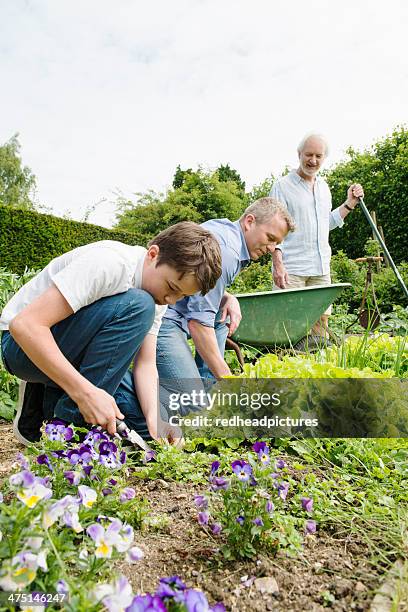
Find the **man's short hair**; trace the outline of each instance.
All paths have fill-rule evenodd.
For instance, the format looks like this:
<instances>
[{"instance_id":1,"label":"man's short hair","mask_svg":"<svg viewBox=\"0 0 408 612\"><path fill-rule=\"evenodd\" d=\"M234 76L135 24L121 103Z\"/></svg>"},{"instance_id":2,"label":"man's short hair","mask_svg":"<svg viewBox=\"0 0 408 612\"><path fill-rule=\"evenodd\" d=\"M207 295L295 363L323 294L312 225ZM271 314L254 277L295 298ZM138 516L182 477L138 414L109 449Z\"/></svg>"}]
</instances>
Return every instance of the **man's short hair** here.
<instances>
[{"instance_id":1,"label":"man's short hair","mask_svg":"<svg viewBox=\"0 0 408 612\"><path fill-rule=\"evenodd\" d=\"M274 198L270 197L262 197L257 200L247 207L240 219L244 219L245 216L249 214L253 215L258 223L262 224L267 223L276 215L278 215L286 221L289 233L295 230L295 224L285 205Z\"/></svg>"},{"instance_id":2,"label":"man's short hair","mask_svg":"<svg viewBox=\"0 0 408 612\"><path fill-rule=\"evenodd\" d=\"M311 138L315 138L320 140L324 143L325 147L325 157L327 157L329 153L329 148L327 140L324 135L323 135L319 133L310 132L303 137L298 146L297 149L298 154L300 154L303 150L307 141Z\"/></svg>"},{"instance_id":3,"label":"man's short hair","mask_svg":"<svg viewBox=\"0 0 408 612\"><path fill-rule=\"evenodd\" d=\"M158 265L166 264L174 268L181 274L195 274L201 293L204 295L214 287L221 274L222 268L221 250L218 241L212 233L193 222L185 221L169 227L161 232L149 242L148 247L155 245L159 246Z\"/></svg>"}]
</instances>

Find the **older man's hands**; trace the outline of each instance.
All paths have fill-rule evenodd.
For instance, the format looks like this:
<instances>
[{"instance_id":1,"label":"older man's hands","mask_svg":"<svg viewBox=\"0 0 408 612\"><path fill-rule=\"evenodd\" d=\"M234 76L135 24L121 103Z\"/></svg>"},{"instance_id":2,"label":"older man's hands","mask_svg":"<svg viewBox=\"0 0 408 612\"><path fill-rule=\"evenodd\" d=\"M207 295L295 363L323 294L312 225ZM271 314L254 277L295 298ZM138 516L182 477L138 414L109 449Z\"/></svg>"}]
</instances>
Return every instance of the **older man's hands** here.
<instances>
[{"instance_id":1,"label":"older man's hands","mask_svg":"<svg viewBox=\"0 0 408 612\"><path fill-rule=\"evenodd\" d=\"M347 193L347 197L346 204L348 204L351 208L355 208L358 202L360 197L364 197L364 192L363 187L359 184L352 184L348 189Z\"/></svg>"}]
</instances>

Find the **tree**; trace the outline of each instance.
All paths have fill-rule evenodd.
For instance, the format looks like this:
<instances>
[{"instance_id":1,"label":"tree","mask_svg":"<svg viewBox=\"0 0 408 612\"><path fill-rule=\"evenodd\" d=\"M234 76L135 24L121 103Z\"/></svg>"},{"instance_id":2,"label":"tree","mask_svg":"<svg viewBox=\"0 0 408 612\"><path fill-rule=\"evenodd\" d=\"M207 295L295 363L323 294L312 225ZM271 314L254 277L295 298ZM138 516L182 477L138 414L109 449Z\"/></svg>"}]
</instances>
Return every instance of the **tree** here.
<instances>
[{"instance_id":1,"label":"tree","mask_svg":"<svg viewBox=\"0 0 408 612\"><path fill-rule=\"evenodd\" d=\"M345 199L348 186L356 181L364 186L366 204L369 209L376 211L377 223L383 227L386 242L391 255L397 261L407 260L408 228L407 220L408 214L408 131L403 127L399 127L390 135L376 142L370 149L359 152L350 147L347 151L347 159L325 173L328 182L332 192L334 207L340 205ZM355 258L364 254L364 247L367 240L373 234L361 210L357 209L348 217L343 229L330 232L330 241L334 250L343 249L349 257Z\"/></svg>"},{"instance_id":2,"label":"tree","mask_svg":"<svg viewBox=\"0 0 408 612\"><path fill-rule=\"evenodd\" d=\"M268 197L275 179L272 174L271 176L267 178L258 185L254 185L251 191L247 194L248 204L252 203L258 199L264 197Z\"/></svg>"},{"instance_id":3,"label":"tree","mask_svg":"<svg viewBox=\"0 0 408 612\"><path fill-rule=\"evenodd\" d=\"M227 181L235 182L237 185L240 193L245 194L245 182L241 178L241 177L237 171L233 169L228 165L222 165L218 167L216 171L218 178L221 182L229 182Z\"/></svg>"},{"instance_id":4,"label":"tree","mask_svg":"<svg viewBox=\"0 0 408 612\"><path fill-rule=\"evenodd\" d=\"M188 220L200 223L213 218L224 218L237 219L245 209L246 203L245 194L239 186L236 179L240 175L231 180L224 175L224 180L220 180L218 170L212 173L199 169L195 171L189 169L184 171L178 166L174 177L173 186L166 194L158 194L152 191L145 194L137 194L136 202L119 198L118 203L117 228L133 231L141 240L146 241L153 237L161 230L180 221Z\"/></svg>"},{"instance_id":5,"label":"tree","mask_svg":"<svg viewBox=\"0 0 408 612\"><path fill-rule=\"evenodd\" d=\"M22 165L22 161L20 155L20 146L17 133L10 140L0 147L0 204L16 208L33 209L34 205L31 197L34 191L36 184L36 178L28 167Z\"/></svg>"}]
</instances>

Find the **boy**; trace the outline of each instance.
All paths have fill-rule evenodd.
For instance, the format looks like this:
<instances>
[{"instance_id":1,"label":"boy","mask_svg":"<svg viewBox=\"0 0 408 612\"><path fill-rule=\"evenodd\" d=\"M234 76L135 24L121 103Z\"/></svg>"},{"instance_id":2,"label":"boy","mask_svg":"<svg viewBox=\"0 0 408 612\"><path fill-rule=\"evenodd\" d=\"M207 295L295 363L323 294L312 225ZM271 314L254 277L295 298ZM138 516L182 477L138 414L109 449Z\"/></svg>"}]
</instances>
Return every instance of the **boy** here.
<instances>
[{"instance_id":1,"label":"boy","mask_svg":"<svg viewBox=\"0 0 408 612\"><path fill-rule=\"evenodd\" d=\"M157 372L155 362L156 338L166 306L198 291L205 294L214 287L221 273L221 256L218 242L210 232L191 222L181 222L165 230L149 243L148 248L127 245L114 241L101 241L80 247L52 260L44 269L20 289L4 308L0 320L2 356L6 369L27 383L14 423L14 434L24 444L39 440L42 420L57 417L77 425L99 424L112 434L116 433L116 418L125 418L117 406L113 396L133 357L137 352L139 401L143 410L157 393ZM158 421L154 436L174 439L175 432L166 424Z\"/></svg>"}]
</instances>

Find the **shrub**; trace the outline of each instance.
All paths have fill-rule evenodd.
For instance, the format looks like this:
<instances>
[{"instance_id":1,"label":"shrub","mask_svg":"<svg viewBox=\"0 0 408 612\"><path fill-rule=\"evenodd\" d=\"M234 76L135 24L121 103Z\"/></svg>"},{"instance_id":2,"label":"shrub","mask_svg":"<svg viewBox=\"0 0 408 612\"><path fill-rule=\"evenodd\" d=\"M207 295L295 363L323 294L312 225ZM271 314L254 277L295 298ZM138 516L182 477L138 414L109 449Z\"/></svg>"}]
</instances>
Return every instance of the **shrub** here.
<instances>
[{"instance_id":1,"label":"shrub","mask_svg":"<svg viewBox=\"0 0 408 612\"><path fill-rule=\"evenodd\" d=\"M79 246L100 240L117 240L131 245L138 244L137 236L125 231L115 231L86 223L82 223L36 212L0 206L0 241L1 265L12 272L21 274L27 268L43 268L51 259Z\"/></svg>"}]
</instances>

